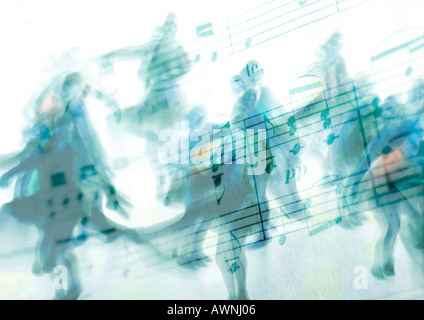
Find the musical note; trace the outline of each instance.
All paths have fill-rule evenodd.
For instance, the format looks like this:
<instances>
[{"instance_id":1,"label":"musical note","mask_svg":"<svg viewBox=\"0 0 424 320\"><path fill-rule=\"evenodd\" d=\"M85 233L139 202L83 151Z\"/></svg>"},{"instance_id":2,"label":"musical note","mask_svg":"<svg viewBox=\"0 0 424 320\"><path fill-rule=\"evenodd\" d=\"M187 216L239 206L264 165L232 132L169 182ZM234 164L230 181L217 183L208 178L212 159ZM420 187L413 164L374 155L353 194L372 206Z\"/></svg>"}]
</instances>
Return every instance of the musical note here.
<instances>
[{"instance_id":1,"label":"musical note","mask_svg":"<svg viewBox=\"0 0 424 320\"><path fill-rule=\"evenodd\" d=\"M294 154L292 155L297 155L300 151L301 147L302 148L304 147L302 146L298 143L296 143L293 148L293 149L288 152L290 152Z\"/></svg>"},{"instance_id":2,"label":"musical note","mask_svg":"<svg viewBox=\"0 0 424 320\"><path fill-rule=\"evenodd\" d=\"M274 163L273 161L272 161L268 163L265 170L266 173L269 174L272 172L275 167L277 167Z\"/></svg>"},{"instance_id":3,"label":"musical note","mask_svg":"<svg viewBox=\"0 0 424 320\"><path fill-rule=\"evenodd\" d=\"M279 238L279 243L281 246L284 245L287 239L285 234L281 234Z\"/></svg>"},{"instance_id":4,"label":"musical note","mask_svg":"<svg viewBox=\"0 0 424 320\"><path fill-rule=\"evenodd\" d=\"M339 138L339 136L335 136L335 135L336 134L333 133L329 134L328 138L322 142L326 142L329 146L330 145L334 142L335 139Z\"/></svg>"},{"instance_id":5,"label":"musical note","mask_svg":"<svg viewBox=\"0 0 424 320\"><path fill-rule=\"evenodd\" d=\"M381 117L381 116L383 112L383 108L380 107L380 100L377 96L376 98L374 98L371 104L374 109L373 114L374 118L378 119L377 118Z\"/></svg>"},{"instance_id":6,"label":"musical note","mask_svg":"<svg viewBox=\"0 0 424 320\"><path fill-rule=\"evenodd\" d=\"M239 254L236 254L236 250L241 250L241 244L237 238L233 233L231 229L229 232L229 233L232 239L231 240L233 255L233 259L239 259ZM232 263L230 267L227 271L233 273L235 273L240 267L237 263L236 261ZM236 245L233 244L235 243Z\"/></svg>"},{"instance_id":7,"label":"musical note","mask_svg":"<svg viewBox=\"0 0 424 320\"><path fill-rule=\"evenodd\" d=\"M234 273L240 268L237 263L237 262L235 262L231 264L231 267L226 271L232 272L230 273Z\"/></svg>"},{"instance_id":8,"label":"musical note","mask_svg":"<svg viewBox=\"0 0 424 320\"><path fill-rule=\"evenodd\" d=\"M284 245L287 239L285 229L285 224L283 219L282 220L283 233L279 236L279 240L278 241L280 246ZM282 217L284 216L288 218L287 212L286 214L283 209L280 206L280 212L281 210Z\"/></svg>"},{"instance_id":9,"label":"musical note","mask_svg":"<svg viewBox=\"0 0 424 320\"><path fill-rule=\"evenodd\" d=\"M321 119L323 122L323 128L326 129L331 125L331 121L329 111L329 109L327 108L321 112Z\"/></svg>"},{"instance_id":10,"label":"musical note","mask_svg":"<svg viewBox=\"0 0 424 320\"><path fill-rule=\"evenodd\" d=\"M218 174L213 176L212 177L214 184L215 189L217 189L221 184L222 180L221 179L221 175L222 177L223 173ZM219 197L216 193L216 197L218 205L220 205L220 203L225 192L225 185L224 187L221 195Z\"/></svg>"},{"instance_id":11,"label":"musical note","mask_svg":"<svg viewBox=\"0 0 424 320\"><path fill-rule=\"evenodd\" d=\"M294 115L293 115L291 116L290 116L287 122L287 124L290 128L289 132L290 136L294 135L295 134L297 129L296 124L296 120Z\"/></svg>"}]
</instances>

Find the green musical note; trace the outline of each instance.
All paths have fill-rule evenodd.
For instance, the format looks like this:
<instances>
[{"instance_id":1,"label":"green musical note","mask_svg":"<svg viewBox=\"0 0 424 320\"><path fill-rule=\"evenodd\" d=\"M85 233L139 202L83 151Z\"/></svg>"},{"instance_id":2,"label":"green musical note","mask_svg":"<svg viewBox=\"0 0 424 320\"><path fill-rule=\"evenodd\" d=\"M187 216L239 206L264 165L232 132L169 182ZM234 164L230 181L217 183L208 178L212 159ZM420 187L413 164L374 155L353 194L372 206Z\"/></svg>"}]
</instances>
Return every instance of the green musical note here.
<instances>
[{"instance_id":1,"label":"green musical note","mask_svg":"<svg viewBox=\"0 0 424 320\"><path fill-rule=\"evenodd\" d=\"M283 235L280 235L279 240L279 245L282 245L280 246L284 245L287 239L285 234L281 234Z\"/></svg>"},{"instance_id":2,"label":"green musical note","mask_svg":"<svg viewBox=\"0 0 424 320\"><path fill-rule=\"evenodd\" d=\"M217 189L221 184L222 180L221 179L221 175L222 177L223 173L220 173L220 174L212 176L212 177L214 184L215 189ZM224 189L221 195L220 194L219 198L217 194L216 197L218 205L220 205L220 203L222 199L225 192L225 187L224 185Z\"/></svg>"},{"instance_id":3,"label":"green musical note","mask_svg":"<svg viewBox=\"0 0 424 320\"><path fill-rule=\"evenodd\" d=\"M329 134L328 138L325 140L323 141L325 142L329 145L331 145L337 137L338 139L339 137L340 136L335 136L334 133L330 133L332 134Z\"/></svg>"},{"instance_id":4,"label":"green musical note","mask_svg":"<svg viewBox=\"0 0 424 320\"><path fill-rule=\"evenodd\" d=\"M237 263L238 262L233 262L235 263L232 263L230 268L226 271L233 273L234 273L240 268Z\"/></svg>"},{"instance_id":5,"label":"green musical note","mask_svg":"<svg viewBox=\"0 0 424 320\"><path fill-rule=\"evenodd\" d=\"M289 132L290 136L294 135L295 134L297 129L296 124L296 120L294 115L292 116L290 116L287 122L287 124L290 128Z\"/></svg>"},{"instance_id":6,"label":"green musical note","mask_svg":"<svg viewBox=\"0 0 424 320\"><path fill-rule=\"evenodd\" d=\"M393 150L392 149L389 145L387 145L381 150L381 154L386 155L390 154Z\"/></svg>"},{"instance_id":7,"label":"green musical note","mask_svg":"<svg viewBox=\"0 0 424 320\"><path fill-rule=\"evenodd\" d=\"M236 250L241 250L241 244L238 239L230 229L229 233L232 239L231 238L231 242L233 249L234 259L239 259L239 255L237 253L236 255ZM232 273L234 273L240 268L237 263L238 262L234 262L233 264L232 262L230 269L226 270ZM234 244L235 242L235 246Z\"/></svg>"},{"instance_id":8,"label":"green musical note","mask_svg":"<svg viewBox=\"0 0 424 320\"><path fill-rule=\"evenodd\" d=\"M278 244L282 246L286 242L287 238L285 232L284 221L283 221L282 225L283 229L283 233L279 236ZM280 206L280 210L283 216L286 216L288 219L289 217L288 215Z\"/></svg>"},{"instance_id":9,"label":"green musical note","mask_svg":"<svg viewBox=\"0 0 424 320\"><path fill-rule=\"evenodd\" d=\"M380 100L377 96L376 98L374 98L371 104L372 105L374 109L373 114L374 118L378 118L381 117L382 113L383 113L383 109L379 106L380 104Z\"/></svg>"},{"instance_id":10,"label":"green musical note","mask_svg":"<svg viewBox=\"0 0 424 320\"><path fill-rule=\"evenodd\" d=\"M268 174L270 174L276 166L273 161L271 162L269 162L266 167L265 172Z\"/></svg>"},{"instance_id":11,"label":"green musical note","mask_svg":"<svg viewBox=\"0 0 424 320\"><path fill-rule=\"evenodd\" d=\"M331 125L331 121L329 111L330 110L326 109L322 111L321 116L321 120L325 121L323 123L324 130L325 129L326 129Z\"/></svg>"},{"instance_id":12,"label":"green musical note","mask_svg":"<svg viewBox=\"0 0 424 320\"><path fill-rule=\"evenodd\" d=\"M300 152L301 147L302 148L304 147L299 145L301 144L297 143L296 143L293 148L293 149L288 152L292 152L295 156L296 155Z\"/></svg>"}]
</instances>

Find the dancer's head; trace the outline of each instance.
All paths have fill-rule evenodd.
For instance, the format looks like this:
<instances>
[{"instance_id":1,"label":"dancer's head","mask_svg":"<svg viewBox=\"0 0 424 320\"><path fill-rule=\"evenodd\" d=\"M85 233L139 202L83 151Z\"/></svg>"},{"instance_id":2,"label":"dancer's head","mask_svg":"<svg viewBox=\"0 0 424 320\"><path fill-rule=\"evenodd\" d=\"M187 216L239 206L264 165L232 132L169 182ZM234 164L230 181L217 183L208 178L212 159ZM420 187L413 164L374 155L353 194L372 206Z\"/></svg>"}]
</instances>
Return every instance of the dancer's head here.
<instances>
[{"instance_id":1,"label":"dancer's head","mask_svg":"<svg viewBox=\"0 0 424 320\"><path fill-rule=\"evenodd\" d=\"M170 38L174 38L176 34L178 25L177 18L175 14L173 13L169 13L166 18L164 23L162 27L162 33L163 37Z\"/></svg>"},{"instance_id":2,"label":"dancer's head","mask_svg":"<svg viewBox=\"0 0 424 320\"><path fill-rule=\"evenodd\" d=\"M66 76L63 82L60 93L60 97L62 101L62 102L66 103L74 99L80 99L82 98L84 94L85 84L80 74L75 72L70 74Z\"/></svg>"}]
</instances>

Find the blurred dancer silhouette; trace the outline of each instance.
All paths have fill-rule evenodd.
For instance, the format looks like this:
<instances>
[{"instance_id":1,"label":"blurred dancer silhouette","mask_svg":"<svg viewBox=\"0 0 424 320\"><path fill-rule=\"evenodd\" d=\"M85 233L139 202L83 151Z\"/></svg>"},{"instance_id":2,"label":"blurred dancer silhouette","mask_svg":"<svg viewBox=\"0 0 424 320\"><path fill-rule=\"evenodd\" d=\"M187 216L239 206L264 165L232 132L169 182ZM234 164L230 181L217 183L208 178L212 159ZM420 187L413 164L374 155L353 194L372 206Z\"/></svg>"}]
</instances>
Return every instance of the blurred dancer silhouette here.
<instances>
[{"instance_id":1,"label":"blurred dancer silhouette","mask_svg":"<svg viewBox=\"0 0 424 320\"><path fill-rule=\"evenodd\" d=\"M134 134L143 137L146 141L146 152L156 178L157 198L163 200L166 192L163 187L168 173L166 168L159 167L160 161L157 154L162 143L158 139L159 131L166 128L174 128L182 119L188 109L184 94L177 82L192 69L193 63L181 45L175 39L177 28L177 17L172 13L167 16L164 24L154 32L151 41L143 45L125 48L110 52L102 57L104 66L108 66L116 59L130 60L135 59L140 60L140 65L137 76L144 85L145 92L139 103L122 110L122 120L121 125Z\"/></svg>"},{"instance_id":2,"label":"blurred dancer silhouette","mask_svg":"<svg viewBox=\"0 0 424 320\"><path fill-rule=\"evenodd\" d=\"M79 73L72 73L65 76L57 91L52 90L49 102L53 103L45 108L38 109L38 115L32 129L37 135L30 140L24 149L15 159L18 164L1 176L0 187L7 187L13 178L17 177L14 198L11 202L3 205L1 209L2 213L9 213L22 221L34 223L41 232L41 236L36 246L36 257L33 267L33 274L48 273L53 279L57 276L52 273L56 266L64 266L68 272L68 283L62 288L56 288L55 299L75 299L82 293L79 275L72 250L73 246L87 239L87 229L93 227L111 240L122 233L101 213L103 196L107 198L107 206L125 216L125 212L121 204L127 204L118 194L111 182L111 174L105 165L101 148L87 119L84 100L87 90L85 82ZM74 235L77 225L82 230L78 236Z\"/></svg>"}]
</instances>

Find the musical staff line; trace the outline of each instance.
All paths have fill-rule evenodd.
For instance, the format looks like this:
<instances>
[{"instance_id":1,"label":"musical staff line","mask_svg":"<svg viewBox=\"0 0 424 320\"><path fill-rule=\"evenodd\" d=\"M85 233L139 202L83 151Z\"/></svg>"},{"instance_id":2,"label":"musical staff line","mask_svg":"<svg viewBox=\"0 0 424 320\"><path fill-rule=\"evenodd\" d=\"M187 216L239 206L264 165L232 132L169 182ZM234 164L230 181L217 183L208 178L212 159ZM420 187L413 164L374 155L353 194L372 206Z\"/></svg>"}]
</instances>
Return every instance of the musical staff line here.
<instances>
[{"instance_id":1,"label":"musical staff line","mask_svg":"<svg viewBox=\"0 0 424 320\"><path fill-rule=\"evenodd\" d=\"M189 226L185 226L184 229L190 228L194 229L202 223L206 221L211 221L236 214L239 214L244 211L255 208L259 205L257 203L214 217L206 219L203 219L201 223L194 223ZM229 219L229 221L219 224L207 229L201 229L189 234L190 235L195 235L208 230L217 229L222 226L228 224L238 221L257 216L259 211L254 213L240 218ZM340 209L338 208L321 212L312 216L297 219L285 224L285 225L300 222L323 214ZM347 198L342 196L335 199L328 200L311 206L309 209L313 209L317 207L328 205L330 203L339 201L339 200ZM365 172L361 171L352 174L348 176L338 178L324 183L323 185L328 184L332 184L359 174L363 174ZM386 177L385 173L370 178L361 180L360 184L364 184L382 177ZM270 203L283 198L288 198L294 194L290 194L265 201L259 203L261 206L267 203ZM412 168L419 168L418 164L409 167L398 169L390 173L390 175L394 175L400 172L403 172ZM289 203L286 203L276 207L269 207L268 211L278 210L283 207L287 207L295 203L293 202ZM326 195L334 192L334 190L329 190L313 195L307 196L310 198ZM302 194L313 189L319 189L319 186L314 186L297 192ZM412 158L405 161L394 161L393 164L413 162L415 158ZM303 209L290 212L286 212L287 216L293 215L305 209ZM387 192L382 194L377 194L376 197L380 198L393 193L391 192ZM373 200L373 197L353 204L352 206ZM241 227L240 229L260 224L262 222L258 221L258 222ZM383 168L381 166L375 166L371 171L377 171ZM369 192L368 189L355 194L355 197L364 193ZM264 221L269 221L279 219L279 215L266 220ZM390 180L395 183L404 179L404 177L397 179ZM266 231L282 226L282 224L270 228L266 228ZM384 182L383 184L377 186L377 188L383 188L387 186ZM180 240L186 236L180 236L171 241ZM61 219L60 223L65 223L67 219ZM347 185L346 189L355 185ZM415 186L407 188L410 189L416 188ZM332 219L320 223L332 221ZM351 194L347 197L353 197ZM13 254L10 251L8 255ZM3 253L0 258L4 257ZM414 175L406 177L414 177ZM79 205L77 210L80 210Z\"/></svg>"},{"instance_id":2,"label":"musical staff line","mask_svg":"<svg viewBox=\"0 0 424 320\"><path fill-rule=\"evenodd\" d=\"M238 50L233 51L233 54L225 54L218 55L217 59L213 61L208 61L204 64L197 67L197 70L200 71L214 62L218 60L224 59L248 49L248 48L259 45L284 35L301 28L310 25L314 23L325 19L347 10L353 8L371 1L372 0L366 0L346 8L327 15L323 16L319 18L308 22L284 32L274 35L259 41L247 47L242 48ZM310 15L332 7L334 6L334 3L325 7L291 20L288 22L283 23L278 26L279 27L286 25L290 22L294 22L300 19ZM278 27L275 27L257 33L250 36L251 39L255 38L272 31ZM223 46L218 49L214 49L213 52L225 52L225 50L229 49L229 46ZM182 81L182 83L190 82L200 76L198 75L193 78L188 78L186 81ZM243 43L247 40L245 39L232 43L233 46L237 44ZM315 2L326 1L324 0L319 0ZM351 0L345 0L340 2L350 1ZM253 28L251 26L249 30Z\"/></svg>"},{"instance_id":3,"label":"musical staff line","mask_svg":"<svg viewBox=\"0 0 424 320\"><path fill-rule=\"evenodd\" d=\"M207 62L203 64L196 63L196 74L192 74L192 76L187 76L181 81L181 84L193 81L205 73L203 69L215 61L223 59L238 53L252 47L274 39L295 30L314 23L350 9L371 1L372 0L366 0L340 10L338 8L338 4L353 0L338 1L337 7L335 0L328 0L332 4L309 13L307 13L289 21L272 28L269 28L238 41L231 41L230 44L217 48L216 44L220 42L228 42L229 40L227 35L229 31L227 25L231 20L231 18L222 23L222 31L215 34L213 43L207 45L196 49L197 41L187 46L190 47L189 52L202 56L209 56L214 53L217 54L216 58L211 60L206 60ZM239 50L234 50L234 45L244 43L249 39L257 38L270 32L291 22L294 22L312 14L317 13L326 9L334 7L335 5L337 9L336 11L330 14L308 22L284 32L270 36L250 45ZM247 27L249 28L238 33L230 33L231 38L233 39L238 35L244 33L249 32L253 29L270 22L271 22L277 18L273 18L263 23ZM156 69L160 69L172 62L176 61L180 58L170 58L172 59L167 59L151 68L152 70ZM307 8L312 5L321 3L327 1L327 0L317 0L315 2L301 6L294 10L293 12ZM272 12L277 9L296 2L297 1L292 1L269 11ZM262 14L249 19L252 20L258 18L265 14ZM232 53L223 54L221 53L231 49ZM223 37L216 39L218 35L222 33ZM278 17L280 18L289 13L284 13ZM208 48L214 46L212 50L205 50ZM172 56L170 50L167 56ZM268 2L273 3L274 1ZM231 24L229 28L231 29Z\"/></svg>"},{"instance_id":4,"label":"musical staff line","mask_svg":"<svg viewBox=\"0 0 424 320\"><path fill-rule=\"evenodd\" d=\"M310 103L303 107L296 109L296 114L302 114L314 106L337 99L353 94L352 79L344 83L323 91L328 97ZM291 103L286 103L265 111L264 114L260 113L235 121L234 124L238 124L248 120L252 119L274 112L274 113L289 106ZM271 147L271 148L286 144L312 135L316 133L320 133L326 130L326 128L294 139L286 141ZM355 101L352 96L352 99L329 107L330 110L335 110ZM388 67L388 68L378 73L378 74L382 74L410 63L409 61ZM389 76L389 77L381 79L377 84L382 84L403 75L401 72L398 74ZM288 111L273 117L268 117L269 121L277 120L289 115L292 111ZM342 113L335 114L330 117L333 119L352 112L356 112L356 107L351 107L353 108ZM363 90L376 85L377 83L374 81L361 86L356 86L357 90ZM333 95L327 94L349 85L352 89ZM403 82L399 82L391 85L384 88L384 90L390 90L396 87L407 83L407 79ZM288 121L276 125L272 128L265 128L266 132L288 125ZM359 120L355 118L333 125L333 128ZM316 95L316 94L300 99L292 101L292 103L298 103L304 101L306 102ZM299 120L304 120L308 117L313 117L321 112L322 110L310 113L306 116L296 119ZM312 123L307 123L303 126L297 128L299 130L318 124L321 120L318 120ZM360 106L357 109L361 111L372 107L372 103L370 102ZM274 140L279 137L288 133L288 131L277 134L269 139ZM368 114L360 114L364 117L371 117L374 110L370 110ZM206 172L209 168L198 171L194 174ZM424 56L421 58L414 59L413 62L424 60ZM263 124L265 121L258 121L255 125ZM158 166L152 169L157 170L161 167L159 163ZM231 142L224 142L224 149L227 145ZM240 140L235 139L235 143ZM182 150L186 151L189 149L184 149Z\"/></svg>"}]
</instances>

